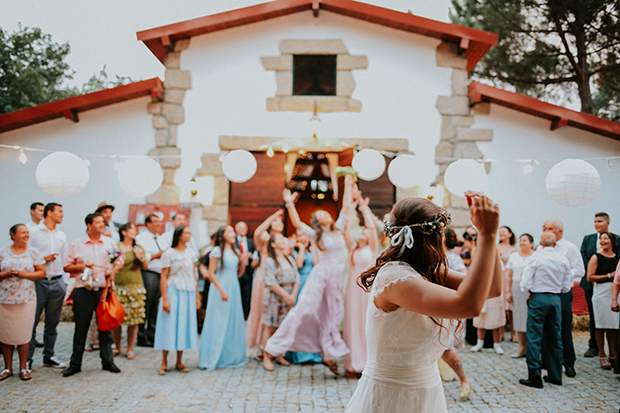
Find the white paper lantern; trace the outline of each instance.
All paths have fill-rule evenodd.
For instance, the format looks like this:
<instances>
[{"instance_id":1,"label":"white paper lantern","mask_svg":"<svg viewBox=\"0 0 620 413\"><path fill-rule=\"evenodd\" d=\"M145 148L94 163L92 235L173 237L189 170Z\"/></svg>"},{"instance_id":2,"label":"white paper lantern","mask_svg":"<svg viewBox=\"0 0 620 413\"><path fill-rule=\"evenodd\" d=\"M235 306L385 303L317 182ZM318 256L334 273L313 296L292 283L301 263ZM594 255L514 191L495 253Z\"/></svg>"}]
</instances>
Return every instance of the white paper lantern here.
<instances>
[{"instance_id":1,"label":"white paper lantern","mask_svg":"<svg viewBox=\"0 0 620 413\"><path fill-rule=\"evenodd\" d=\"M147 156L134 156L115 166L118 173L118 180L123 190L129 194L136 197L144 197L153 193L161 186L163 179L163 172L158 162Z\"/></svg>"},{"instance_id":2,"label":"white paper lantern","mask_svg":"<svg viewBox=\"0 0 620 413\"><path fill-rule=\"evenodd\" d=\"M234 150L225 156L222 162L222 167L225 177L232 182L241 183L248 181L255 175L257 168L257 161L253 154L245 150Z\"/></svg>"},{"instance_id":3,"label":"white paper lantern","mask_svg":"<svg viewBox=\"0 0 620 413\"><path fill-rule=\"evenodd\" d=\"M36 169L35 175L37 183L44 192L49 195L58 198L69 198L78 194L85 188L89 180L89 170L87 165L83 159L69 152L60 151L52 153L41 160Z\"/></svg>"},{"instance_id":4,"label":"white paper lantern","mask_svg":"<svg viewBox=\"0 0 620 413\"><path fill-rule=\"evenodd\" d=\"M432 166L426 165L420 159L413 155L409 154L402 154L392 160L388 167L388 177L394 186L405 189L411 188L417 185L423 187L427 187L435 180L435 171Z\"/></svg>"},{"instance_id":5,"label":"white paper lantern","mask_svg":"<svg viewBox=\"0 0 620 413\"><path fill-rule=\"evenodd\" d=\"M454 195L464 197L464 192L469 191L482 192L486 186L487 180L486 172L483 164L471 159L460 159L450 164L447 168L444 175L444 182L447 189Z\"/></svg>"},{"instance_id":6,"label":"white paper lantern","mask_svg":"<svg viewBox=\"0 0 620 413\"><path fill-rule=\"evenodd\" d=\"M352 166L358 173L359 178L368 181L374 180L380 177L385 170L386 163L384 157L379 151L372 149L363 149L354 156L352 162Z\"/></svg>"},{"instance_id":7,"label":"white paper lantern","mask_svg":"<svg viewBox=\"0 0 620 413\"><path fill-rule=\"evenodd\" d=\"M600 176L596 168L586 161L578 159L567 159L553 166L548 173L546 179L546 187L548 192L552 199L561 204L570 207L576 207L584 205L590 202L597 196L601 185Z\"/></svg>"}]
</instances>

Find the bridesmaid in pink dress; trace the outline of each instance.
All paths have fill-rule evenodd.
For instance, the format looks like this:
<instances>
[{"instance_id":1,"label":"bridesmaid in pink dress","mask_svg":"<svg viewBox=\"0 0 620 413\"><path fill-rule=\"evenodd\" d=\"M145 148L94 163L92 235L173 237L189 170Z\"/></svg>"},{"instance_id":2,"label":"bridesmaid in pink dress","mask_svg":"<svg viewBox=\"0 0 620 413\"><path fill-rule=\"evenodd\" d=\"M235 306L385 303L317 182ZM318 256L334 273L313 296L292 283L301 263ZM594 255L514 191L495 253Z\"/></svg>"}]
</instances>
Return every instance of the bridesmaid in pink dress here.
<instances>
[{"instance_id":1,"label":"bridesmaid in pink dress","mask_svg":"<svg viewBox=\"0 0 620 413\"><path fill-rule=\"evenodd\" d=\"M266 338L265 331L265 327L262 323L264 284L264 274L266 263L266 259L268 256L267 245L270 235L282 232L284 228L283 221L283 210L278 210L257 227L254 234L254 243L260 257L260 263L254 274L251 299L250 310L246 326L246 344L249 349L258 349L258 359L262 358L262 350L264 347Z\"/></svg>"},{"instance_id":2,"label":"bridesmaid in pink dress","mask_svg":"<svg viewBox=\"0 0 620 413\"><path fill-rule=\"evenodd\" d=\"M351 353L344 356L344 367L348 378L354 379L359 377L366 364L366 315L369 297L369 293L358 285L357 280L362 271L371 263L376 256L378 245L378 237L375 219L368 205L369 199L363 199L358 191L355 196L359 209L364 217L364 229L360 235L357 243L353 242L348 248L351 252L349 256L349 274L345 299L345 308L343 334L343 338ZM351 236L346 238L352 240Z\"/></svg>"},{"instance_id":3,"label":"bridesmaid in pink dress","mask_svg":"<svg viewBox=\"0 0 620 413\"><path fill-rule=\"evenodd\" d=\"M345 271L343 255L346 248L345 237L348 233L345 231L352 209L351 193L353 184L352 178L349 174L345 179L345 185L342 210L338 219L335 223L329 213L321 210L314 212L312 219L313 228L301 222L294 203L298 193L291 194L286 188L283 195L290 218L297 230L312 240L317 247L319 262L312 270L304 287L299 295L296 305L289 312L274 335L266 343L263 367L270 372L273 368L272 359L291 351L320 353L323 358L323 362L334 374L339 375L338 367L334 360L350 352L340 334L339 327L343 317L342 293Z\"/></svg>"}]
</instances>

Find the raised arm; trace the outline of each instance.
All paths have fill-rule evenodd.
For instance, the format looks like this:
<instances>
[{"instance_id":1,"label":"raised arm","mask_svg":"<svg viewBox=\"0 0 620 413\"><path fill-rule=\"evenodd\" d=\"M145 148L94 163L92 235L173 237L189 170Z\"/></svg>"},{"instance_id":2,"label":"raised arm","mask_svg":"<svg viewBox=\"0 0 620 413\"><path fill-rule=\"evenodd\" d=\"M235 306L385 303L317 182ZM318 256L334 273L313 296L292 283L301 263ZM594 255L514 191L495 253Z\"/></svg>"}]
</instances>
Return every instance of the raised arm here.
<instances>
[{"instance_id":1,"label":"raised arm","mask_svg":"<svg viewBox=\"0 0 620 413\"><path fill-rule=\"evenodd\" d=\"M270 228L272 222L279 219L282 220L284 216L283 210L279 209L273 214L260 224L255 230L253 239L255 245L255 249L260 251L262 249L263 245L266 240L264 237L265 232Z\"/></svg>"},{"instance_id":2,"label":"raised arm","mask_svg":"<svg viewBox=\"0 0 620 413\"><path fill-rule=\"evenodd\" d=\"M300 230L302 226L302 222L299 217L298 213L295 206L295 201L299 195L297 192L291 193L290 189L283 189L283 199L285 203L287 211L292 222L296 230Z\"/></svg>"},{"instance_id":3,"label":"raised arm","mask_svg":"<svg viewBox=\"0 0 620 413\"><path fill-rule=\"evenodd\" d=\"M357 201L358 209L362 212L364 219L364 226L372 232L369 236L369 245L372 251L377 251L379 242L378 237L377 226L375 218L369 206L370 198L363 198L361 192L357 192L359 193Z\"/></svg>"},{"instance_id":4,"label":"raised arm","mask_svg":"<svg viewBox=\"0 0 620 413\"><path fill-rule=\"evenodd\" d=\"M479 254L474 257L468 272L468 276L463 279L456 290L429 282L422 278L411 278L387 289L375 298L375 304L380 308L386 311L393 311L399 307L403 307L411 311L433 317L454 319L463 318L471 318L478 315L488 297L493 285L501 285L502 272L497 270L499 257L495 241L499 222L499 207L485 196L467 192L467 196L472 221L479 230L478 249Z\"/></svg>"}]
</instances>

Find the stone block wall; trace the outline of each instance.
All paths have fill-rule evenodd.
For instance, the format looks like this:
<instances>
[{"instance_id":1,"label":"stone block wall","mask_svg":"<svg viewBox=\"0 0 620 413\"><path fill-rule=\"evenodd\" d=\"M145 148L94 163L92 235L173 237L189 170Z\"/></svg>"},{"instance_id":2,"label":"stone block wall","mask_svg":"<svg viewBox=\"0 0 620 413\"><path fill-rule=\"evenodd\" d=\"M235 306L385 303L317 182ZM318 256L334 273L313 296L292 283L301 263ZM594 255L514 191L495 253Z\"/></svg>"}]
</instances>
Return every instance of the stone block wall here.
<instances>
[{"instance_id":1,"label":"stone block wall","mask_svg":"<svg viewBox=\"0 0 620 413\"><path fill-rule=\"evenodd\" d=\"M436 62L438 67L447 67L452 69L451 82L451 96L439 96L436 103L436 108L442 116L442 120L440 141L436 148L436 162L439 166L438 183L443 183L444 173L449 164L456 159L466 158L470 159L483 160L484 156L477 146L476 142L493 140L493 131L489 129L478 129L472 128L475 122L474 115L486 110L478 104L475 109L470 107L467 92L468 79L466 69L467 62L464 56L460 53L456 45L448 43L441 43L436 49ZM460 235L464 230L471 223L466 202L464 198L447 193L444 199L444 207L452 214L454 230Z\"/></svg>"}]
</instances>

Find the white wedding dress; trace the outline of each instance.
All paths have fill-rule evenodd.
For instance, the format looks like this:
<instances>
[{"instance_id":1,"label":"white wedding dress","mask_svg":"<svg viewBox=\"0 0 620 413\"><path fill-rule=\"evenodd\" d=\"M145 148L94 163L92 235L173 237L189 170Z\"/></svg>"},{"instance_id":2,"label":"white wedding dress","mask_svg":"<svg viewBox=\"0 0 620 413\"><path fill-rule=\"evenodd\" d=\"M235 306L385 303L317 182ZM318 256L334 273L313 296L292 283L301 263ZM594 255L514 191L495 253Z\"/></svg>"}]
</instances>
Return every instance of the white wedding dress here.
<instances>
[{"instance_id":1,"label":"white wedding dress","mask_svg":"<svg viewBox=\"0 0 620 413\"><path fill-rule=\"evenodd\" d=\"M446 402L437 363L444 351L452 325L451 320L443 320L444 329L437 325L430 317L399 308L392 312L385 312L375 306L374 299L391 285L411 278L422 277L412 267L403 262L394 261L385 264L379 271L372 286L366 320L367 362L361 378L346 410L351 413L366 412L379 413L383 412L396 413L405 412L428 413L447 412Z\"/></svg>"}]
</instances>

